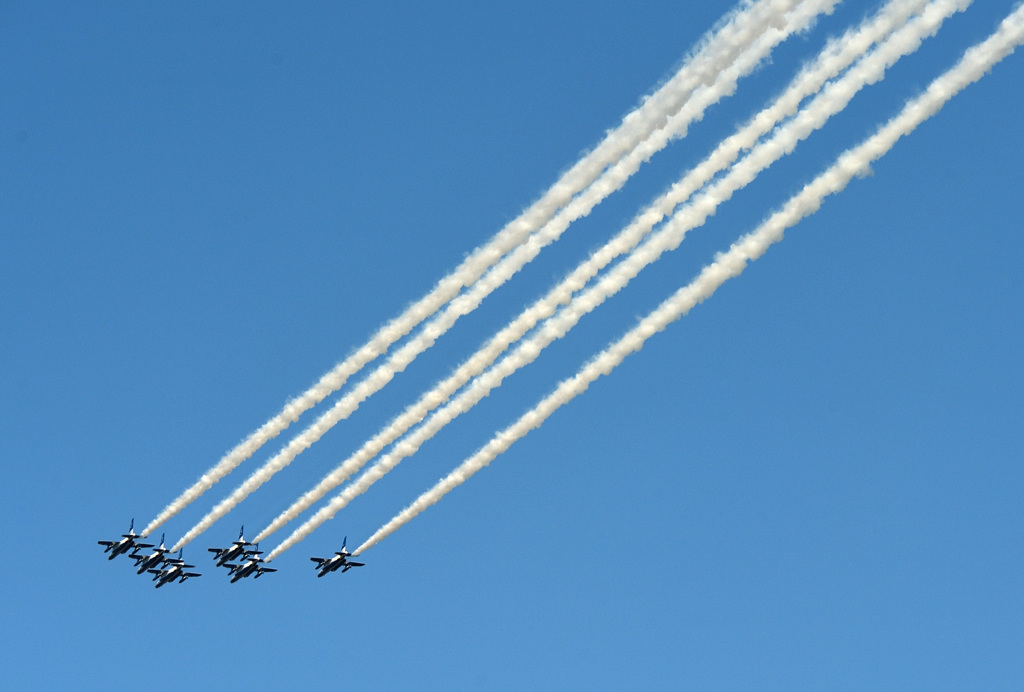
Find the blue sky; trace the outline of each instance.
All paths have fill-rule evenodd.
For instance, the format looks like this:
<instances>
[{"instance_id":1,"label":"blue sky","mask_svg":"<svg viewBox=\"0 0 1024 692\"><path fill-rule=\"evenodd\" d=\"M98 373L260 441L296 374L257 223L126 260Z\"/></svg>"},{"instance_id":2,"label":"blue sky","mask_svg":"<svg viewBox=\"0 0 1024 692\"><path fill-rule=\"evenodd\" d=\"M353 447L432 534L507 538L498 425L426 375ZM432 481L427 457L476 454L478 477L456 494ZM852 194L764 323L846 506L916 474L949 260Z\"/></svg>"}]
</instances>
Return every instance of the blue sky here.
<instances>
[{"instance_id":1,"label":"blue sky","mask_svg":"<svg viewBox=\"0 0 1024 692\"><path fill-rule=\"evenodd\" d=\"M364 555L367 567L317 581L308 559L361 541L644 315L950 66L1015 6L1010 0L977 2L721 209L708 224L315 534L276 561L279 573L231 586L205 549L256 531L612 234L784 86L801 63L879 4L847 1L808 33L791 39L702 120L352 416L184 551L204 577L157 591L123 559L108 563L96 542L147 522L218 459L516 216L662 80L732 3L450 3L184 4L6 3L0 14L0 217L0 408L3 469L0 670L11 689L134 688L148 675L154 689L329 684L374 689L966 689L1013 689L1024 675L1022 353L1024 174L1024 52L1019 51L959 96L750 268L451 495ZM174 541L278 447L272 444L163 527Z\"/></svg>"}]
</instances>

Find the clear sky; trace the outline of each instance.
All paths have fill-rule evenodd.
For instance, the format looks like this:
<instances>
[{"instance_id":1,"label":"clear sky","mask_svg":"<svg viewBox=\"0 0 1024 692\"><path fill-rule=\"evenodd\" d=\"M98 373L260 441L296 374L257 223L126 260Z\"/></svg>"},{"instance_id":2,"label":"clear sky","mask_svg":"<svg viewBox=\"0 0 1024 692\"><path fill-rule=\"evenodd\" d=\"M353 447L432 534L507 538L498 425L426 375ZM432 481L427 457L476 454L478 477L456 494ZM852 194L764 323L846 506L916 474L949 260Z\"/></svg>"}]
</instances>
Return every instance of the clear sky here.
<instances>
[{"instance_id":1,"label":"clear sky","mask_svg":"<svg viewBox=\"0 0 1024 692\"><path fill-rule=\"evenodd\" d=\"M598 1L554 3L4 3L0 10L0 469L0 621L0 677L9 689L156 689L344 687L386 689L1016 689L1024 677L1024 430L1022 414L1024 155L1024 50L1001 62L748 269L460 488L364 555L367 567L317 580L308 558L359 543L628 328L953 64L1015 7L1013 0L979 0L726 205L700 230L339 515L274 563L280 572L230 586L205 549L258 530L581 260L783 88L804 60L881 3L846 1L809 31L780 45L762 67L612 196L343 423L184 551L204 577L157 591L122 558L108 562L96 542L144 525L238 442L420 296L537 197L677 67L695 41L734 5L730 0L693 3ZM301 427L294 426L162 528L175 541Z\"/></svg>"}]
</instances>

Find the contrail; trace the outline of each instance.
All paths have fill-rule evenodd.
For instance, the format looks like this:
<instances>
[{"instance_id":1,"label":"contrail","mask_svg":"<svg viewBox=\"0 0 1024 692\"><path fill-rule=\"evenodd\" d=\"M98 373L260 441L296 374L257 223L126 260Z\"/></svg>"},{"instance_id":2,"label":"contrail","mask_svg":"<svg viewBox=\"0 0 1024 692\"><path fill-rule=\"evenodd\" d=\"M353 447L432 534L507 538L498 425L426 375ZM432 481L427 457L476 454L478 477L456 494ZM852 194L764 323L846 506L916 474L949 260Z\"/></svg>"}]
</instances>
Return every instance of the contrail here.
<instances>
[{"instance_id":1,"label":"contrail","mask_svg":"<svg viewBox=\"0 0 1024 692\"><path fill-rule=\"evenodd\" d=\"M599 179L523 244L498 262L465 293L459 296L427 323L420 332L314 422L253 474L224 500L217 505L175 545L182 547L199 535L319 439L336 424L351 415L365 399L382 388L466 314L477 308L484 298L505 282L565 230L572 221L587 213L598 203L622 185L648 157L666 145L671 138L681 132L711 104L733 91L739 78L753 69L777 43L794 31L805 28L824 7L831 7L837 0L822 0L808 3L778 21L784 29L770 28L762 32L748 49L744 51L710 85L699 86L689 101L658 131L605 171Z\"/></svg>"},{"instance_id":2,"label":"contrail","mask_svg":"<svg viewBox=\"0 0 1024 692\"><path fill-rule=\"evenodd\" d=\"M475 250L451 273L439 282L433 290L379 330L367 343L325 375L308 390L288 403L283 410L240 443L163 510L142 532L145 537L183 509L301 416L306 411L343 386L349 377L389 349L391 345L432 315L465 287L473 284L508 252L520 244L579 192L589 186L600 174L665 124L687 101L693 91L702 83L713 83L716 75L731 64L749 45L776 26L786 27L785 14L797 6L792 23L802 22L805 28L818 13L829 12L839 0L746 0L703 37L672 78L623 118L622 125L607 134L603 141L561 177L542 197L506 226L488 243Z\"/></svg>"},{"instance_id":3,"label":"contrail","mask_svg":"<svg viewBox=\"0 0 1024 692\"><path fill-rule=\"evenodd\" d=\"M550 318L534 337L526 341L497 365L476 380L454 400L435 413L419 428L301 526L267 557L272 559L308 535L387 473L455 418L471 408L515 371L534 361L543 348L566 334L584 316L627 285L644 268L679 245L688 231L703 224L722 202L793 148L798 142L823 125L829 117L843 109L861 88L880 79L888 67L901 57L917 49L924 38L934 33L948 16L964 7L971 0L937 0L862 59L839 80L830 84L795 117L776 131L771 138L759 144L724 177L676 214L673 219L593 286L574 298L556 317Z\"/></svg>"},{"instance_id":4,"label":"contrail","mask_svg":"<svg viewBox=\"0 0 1024 692\"><path fill-rule=\"evenodd\" d=\"M927 0L894 0L875 16L837 40L831 40L816 60L804 67L784 93L733 136L725 140L708 159L656 201L619 234L543 298L525 311L443 381L425 394L391 423L280 515L253 540L263 541L348 478L391 443L425 418L428 413L442 404L468 381L482 372L505 350L529 331L541 320L549 317L617 256L634 248L655 224L720 171L732 163L743 149L748 148L780 121L794 113L800 102L845 68L871 45L890 33L911 14L925 4ZM553 219L552 224L565 213L570 213L582 194Z\"/></svg>"},{"instance_id":5,"label":"contrail","mask_svg":"<svg viewBox=\"0 0 1024 692\"><path fill-rule=\"evenodd\" d=\"M818 210L825 197L840 192L854 176L868 173L871 163L887 153L900 138L910 133L922 122L937 112L955 94L984 75L994 64L1007 56L1024 41L1024 6L1019 6L989 39L968 50L957 66L934 81L925 92L907 104L902 111L862 144L844 153L834 165L809 184L756 230L740 239L703 270L693 282L681 289L617 342L608 347L573 377L561 383L557 389L455 470L382 527L353 552L357 556L395 531L489 463L532 429L539 427L554 411L586 390L599 376L608 374L631 353L640 350L647 339L687 313L696 305L710 297L726 280L740 274L748 263L761 257L769 246L781 240L786 229Z\"/></svg>"}]
</instances>

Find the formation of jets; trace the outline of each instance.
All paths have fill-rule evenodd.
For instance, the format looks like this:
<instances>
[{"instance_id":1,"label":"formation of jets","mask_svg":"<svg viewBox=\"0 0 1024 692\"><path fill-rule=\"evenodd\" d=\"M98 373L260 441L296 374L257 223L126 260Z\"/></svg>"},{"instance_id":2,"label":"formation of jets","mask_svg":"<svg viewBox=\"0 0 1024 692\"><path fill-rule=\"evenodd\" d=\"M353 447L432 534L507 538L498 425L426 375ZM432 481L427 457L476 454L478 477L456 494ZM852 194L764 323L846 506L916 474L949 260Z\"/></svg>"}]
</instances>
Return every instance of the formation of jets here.
<instances>
[{"instance_id":1,"label":"formation of jets","mask_svg":"<svg viewBox=\"0 0 1024 692\"><path fill-rule=\"evenodd\" d=\"M202 576L202 574L186 571L196 566L185 564L180 550L177 558L167 556L168 550L165 546L163 535L159 546L137 541L142 537L134 532L134 519L132 519L128 533L124 534L116 541L98 541L111 560L120 555L126 554L135 561L138 574L152 573L156 588L175 582L182 583L190 578ZM138 552L149 548L155 548L150 555Z\"/></svg>"},{"instance_id":2,"label":"formation of jets","mask_svg":"<svg viewBox=\"0 0 1024 692\"><path fill-rule=\"evenodd\" d=\"M255 579L268 572L275 572L276 569L262 566L263 560L257 543L252 550L245 547L254 545L244 539L244 525L240 530L238 538L228 548L209 548L209 552L214 553L214 559L217 566L228 568L232 584L241 579L251 576ZM239 559L237 564L229 561Z\"/></svg>"},{"instance_id":3,"label":"formation of jets","mask_svg":"<svg viewBox=\"0 0 1024 692\"><path fill-rule=\"evenodd\" d=\"M137 542L142 537L134 532L134 519L132 519L128 533L124 534L116 541L98 541L111 560L119 555L126 554L133 559L140 575L147 572L153 575L156 588L172 583L182 583L190 578L199 577L201 573L189 572L196 566L185 563L180 550L177 557L168 557L169 550L164 545L163 535L159 546ZM209 548L217 567L223 567L228 570L232 583L251 576L256 579L264 574L278 571L265 565L259 546L244 540L244 525L239 533L238 538L225 548ZM330 558L309 558L316 564L317 576L321 577L340 569L343 573L353 567L365 566L347 559L353 554L346 548L347 540L346 536L340 549ZM155 550L147 554L140 551L150 548Z\"/></svg>"},{"instance_id":4,"label":"formation of jets","mask_svg":"<svg viewBox=\"0 0 1024 692\"><path fill-rule=\"evenodd\" d=\"M239 533L239 539L234 541L226 548L210 548L214 561L218 567L225 567L231 576L231 584L250 575L256 580L265 573L279 571L270 567L262 566L263 558L259 557L264 553L259 548L259 543L251 550L246 547L252 545L244 536L247 527L243 526ZM238 563L230 562L239 559Z\"/></svg>"}]
</instances>

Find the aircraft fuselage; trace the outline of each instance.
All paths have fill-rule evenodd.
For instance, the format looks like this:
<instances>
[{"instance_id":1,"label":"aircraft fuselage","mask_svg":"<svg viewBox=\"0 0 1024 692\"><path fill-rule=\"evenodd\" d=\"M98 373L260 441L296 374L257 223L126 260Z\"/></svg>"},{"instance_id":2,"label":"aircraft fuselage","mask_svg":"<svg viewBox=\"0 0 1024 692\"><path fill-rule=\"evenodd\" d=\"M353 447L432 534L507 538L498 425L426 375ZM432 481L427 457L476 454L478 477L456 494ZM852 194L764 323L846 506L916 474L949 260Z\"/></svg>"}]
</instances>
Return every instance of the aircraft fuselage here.
<instances>
[{"instance_id":1,"label":"aircraft fuselage","mask_svg":"<svg viewBox=\"0 0 1024 692\"><path fill-rule=\"evenodd\" d=\"M142 574L150 569L156 568L160 566L164 559L164 552L160 551L157 551L140 560L138 564L138 574Z\"/></svg>"},{"instance_id":2,"label":"aircraft fuselage","mask_svg":"<svg viewBox=\"0 0 1024 692\"><path fill-rule=\"evenodd\" d=\"M183 565L174 565L166 569L159 571L154 579L157 581L156 588L159 588L164 585L172 582L180 576L183 570Z\"/></svg>"},{"instance_id":3,"label":"aircraft fuselage","mask_svg":"<svg viewBox=\"0 0 1024 692\"><path fill-rule=\"evenodd\" d=\"M259 569L259 563L254 560L248 560L240 565L232 576L231 583L234 583L241 579L249 576Z\"/></svg>"},{"instance_id":4,"label":"aircraft fuselage","mask_svg":"<svg viewBox=\"0 0 1024 692\"><path fill-rule=\"evenodd\" d=\"M134 541L140 536L130 535L126 535L117 541L99 541L98 543L105 546L105 552L109 552L108 560L112 560L118 556L126 553L141 546Z\"/></svg>"},{"instance_id":5,"label":"aircraft fuselage","mask_svg":"<svg viewBox=\"0 0 1024 692\"><path fill-rule=\"evenodd\" d=\"M225 553L218 558L217 562L217 566L223 566L223 564L232 560L244 554L244 547L236 545L227 549Z\"/></svg>"}]
</instances>

